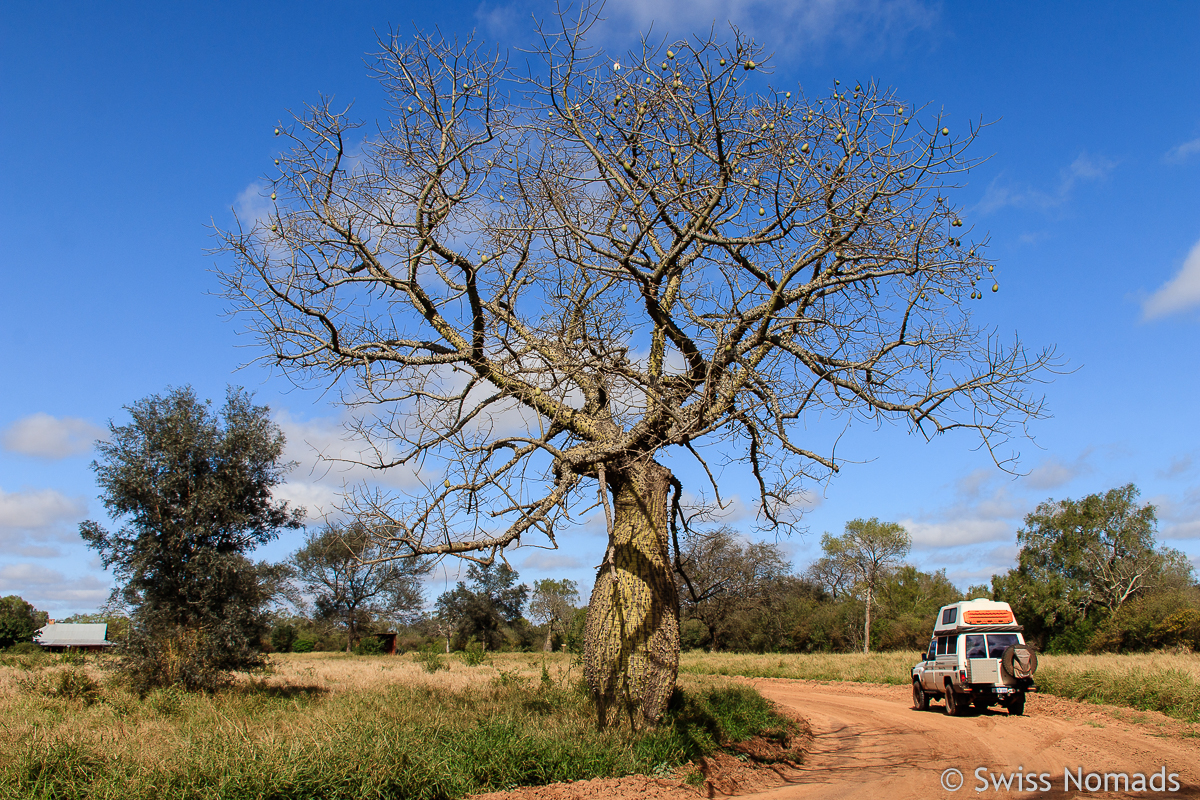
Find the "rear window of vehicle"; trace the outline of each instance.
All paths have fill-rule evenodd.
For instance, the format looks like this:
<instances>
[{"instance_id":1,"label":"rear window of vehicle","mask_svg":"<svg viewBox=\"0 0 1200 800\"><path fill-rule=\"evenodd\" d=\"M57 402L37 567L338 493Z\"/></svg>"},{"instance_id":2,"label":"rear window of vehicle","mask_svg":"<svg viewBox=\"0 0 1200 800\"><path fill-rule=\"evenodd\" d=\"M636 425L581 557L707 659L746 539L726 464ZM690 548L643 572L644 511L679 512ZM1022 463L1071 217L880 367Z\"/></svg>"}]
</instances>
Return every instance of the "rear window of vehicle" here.
<instances>
[{"instance_id":1,"label":"rear window of vehicle","mask_svg":"<svg viewBox=\"0 0 1200 800\"><path fill-rule=\"evenodd\" d=\"M1017 645L1019 642L1016 634L1008 633L998 633L996 634L987 634L987 657L992 658L1001 658L1004 652L1008 647Z\"/></svg>"},{"instance_id":2,"label":"rear window of vehicle","mask_svg":"<svg viewBox=\"0 0 1200 800\"><path fill-rule=\"evenodd\" d=\"M984 635L977 634L973 635L968 635L964 637L964 645L965 653L967 658L988 658L988 652L985 637Z\"/></svg>"}]
</instances>

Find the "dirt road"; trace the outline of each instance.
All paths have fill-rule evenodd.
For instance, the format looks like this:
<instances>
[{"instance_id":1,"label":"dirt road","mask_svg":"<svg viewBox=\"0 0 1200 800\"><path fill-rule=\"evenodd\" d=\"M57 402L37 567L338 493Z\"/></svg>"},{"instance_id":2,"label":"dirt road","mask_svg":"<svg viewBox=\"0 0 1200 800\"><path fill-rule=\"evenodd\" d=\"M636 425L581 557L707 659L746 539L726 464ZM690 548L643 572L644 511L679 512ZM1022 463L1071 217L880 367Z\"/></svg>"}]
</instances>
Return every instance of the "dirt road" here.
<instances>
[{"instance_id":1,"label":"dirt road","mask_svg":"<svg viewBox=\"0 0 1200 800\"><path fill-rule=\"evenodd\" d=\"M1011 717L1000 708L967 717L947 717L940 702L925 712L913 710L908 687L773 679L740 679L809 724L813 735L802 769L749 771L737 763L717 766L722 774L700 792L677 781L636 776L536 787L482 796L494 800L582 800L652 798L659 800L696 800L701 796L718 797L731 792L748 800L851 800L940 800L948 798L1200 798L1200 742L1196 728L1156 713L1078 703L1048 696L1030 695L1023 717ZM952 769L962 774L945 776L953 792L942 786L943 771ZM1136 772L1146 775L1143 791L1137 791ZM1064 791L1065 771L1071 771L1072 781ZM1127 773L1129 784L1111 775ZM1107 791L1102 781L1110 773Z\"/></svg>"},{"instance_id":2,"label":"dirt road","mask_svg":"<svg viewBox=\"0 0 1200 800\"><path fill-rule=\"evenodd\" d=\"M805 798L883 798L899 800L957 797L1021 796L1026 797L1200 797L1200 739L1181 737L1189 729L1160 715L1085 705L1043 696L1030 696L1025 717L1012 717L999 708L980 715L955 718L944 715L940 702L925 713L912 709L909 689L865 684L829 684L782 680L747 680L765 696L808 719L814 738L803 769L788 784L745 796L763 800L801 800ZM1104 773L1127 773L1134 782L1139 771L1147 776L1144 791L1111 791L1124 779L1111 778L1106 793L1103 782ZM963 776L947 775L949 786L960 785L958 791L949 791L940 784L943 770L958 769ZM1085 785L1081 792L1073 779L1064 793L1065 769ZM1178 791L1171 791L1170 773L1177 773ZM1149 778L1165 767L1168 778ZM1161 782L1167 791L1155 792Z\"/></svg>"}]
</instances>

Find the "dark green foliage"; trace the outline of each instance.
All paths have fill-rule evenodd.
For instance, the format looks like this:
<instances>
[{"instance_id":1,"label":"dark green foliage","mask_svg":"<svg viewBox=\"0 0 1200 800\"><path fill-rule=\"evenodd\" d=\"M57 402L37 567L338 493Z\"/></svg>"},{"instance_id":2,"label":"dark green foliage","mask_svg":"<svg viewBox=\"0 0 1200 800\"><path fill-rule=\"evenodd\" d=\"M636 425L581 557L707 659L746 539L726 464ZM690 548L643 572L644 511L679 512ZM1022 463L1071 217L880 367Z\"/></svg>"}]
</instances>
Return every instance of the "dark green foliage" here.
<instances>
[{"instance_id":1,"label":"dark green foliage","mask_svg":"<svg viewBox=\"0 0 1200 800\"><path fill-rule=\"evenodd\" d=\"M431 646L419 651L415 655L415 659L423 668L427 672L432 674L442 670L449 670L449 665L444 657L440 654L435 646Z\"/></svg>"},{"instance_id":2,"label":"dark green foliage","mask_svg":"<svg viewBox=\"0 0 1200 800\"><path fill-rule=\"evenodd\" d=\"M499 650L512 639L519 644L523 638L520 624L522 611L529 593L528 586L516 585L517 573L506 564L493 564L485 566L472 563L468 569L469 588L465 582L459 582L456 588L440 596L437 602L437 614L454 628L455 649L461 649L472 636L482 642L487 650Z\"/></svg>"},{"instance_id":3,"label":"dark green foliage","mask_svg":"<svg viewBox=\"0 0 1200 800\"><path fill-rule=\"evenodd\" d=\"M355 655L382 655L384 651L383 643L376 636L365 636L359 640L358 644L354 648Z\"/></svg>"},{"instance_id":4,"label":"dark green foliage","mask_svg":"<svg viewBox=\"0 0 1200 800\"><path fill-rule=\"evenodd\" d=\"M360 638L361 631L380 619L390 623L411 619L424 603L419 578L429 570L428 562L418 559L384 560L388 555L379 537L375 536L361 523L346 525L329 525L307 535L305 544L289 561L294 576L306 592L314 598L316 617L339 627L346 633L345 648L348 652Z\"/></svg>"},{"instance_id":5,"label":"dark green foliage","mask_svg":"<svg viewBox=\"0 0 1200 800\"><path fill-rule=\"evenodd\" d=\"M1127 616L1124 606L1152 593L1181 593L1192 583L1191 567L1179 552L1158 546L1155 539L1156 513L1153 505L1137 505L1138 489L1132 484L1100 494L1091 494L1081 500L1046 501L1025 517L1024 527L1016 535L1021 548L1017 567L992 579L993 598L1009 602L1026 628L1026 637L1048 652L1084 652L1098 635L1103 648L1125 640L1111 629ZM1129 639L1129 646L1141 648L1136 635Z\"/></svg>"},{"instance_id":6,"label":"dark green foliage","mask_svg":"<svg viewBox=\"0 0 1200 800\"><path fill-rule=\"evenodd\" d=\"M294 645L297 639L297 633L294 625L288 624L282 624L274 627L271 632L270 641L272 650L282 653L291 652Z\"/></svg>"},{"instance_id":7,"label":"dark green foliage","mask_svg":"<svg viewBox=\"0 0 1200 800\"><path fill-rule=\"evenodd\" d=\"M249 394L231 387L219 414L197 399L190 386L149 397L126 408L133 420L123 427L110 422L110 441L96 443L100 458L93 463L105 508L122 526L112 533L91 520L80 525L81 536L116 573L119 598L133 610L130 634L123 645L124 667L139 689L176 682L189 688L215 688L229 670L253 668L262 662L257 645L266 631L264 607L270 597L269 568L255 566L245 554L276 536L281 528L300 528L303 512L271 501L271 489L282 482L291 465L280 463L285 439L266 407L253 405Z\"/></svg>"},{"instance_id":8,"label":"dark green foliage","mask_svg":"<svg viewBox=\"0 0 1200 800\"><path fill-rule=\"evenodd\" d=\"M32 605L15 594L0 598L0 648L6 648L23 643L31 643L35 632L46 624L46 613L37 611Z\"/></svg>"},{"instance_id":9,"label":"dark green foliage","mask_svg":"<svg viewBox=\"0 0 1200 800\"><path fill-rule=\"evenodd\" d=\"M297 653L304 653L313 652L314 648L314 642L310 639L299 638L293 643L292 650Z\"/></svg>"}]
</instances>

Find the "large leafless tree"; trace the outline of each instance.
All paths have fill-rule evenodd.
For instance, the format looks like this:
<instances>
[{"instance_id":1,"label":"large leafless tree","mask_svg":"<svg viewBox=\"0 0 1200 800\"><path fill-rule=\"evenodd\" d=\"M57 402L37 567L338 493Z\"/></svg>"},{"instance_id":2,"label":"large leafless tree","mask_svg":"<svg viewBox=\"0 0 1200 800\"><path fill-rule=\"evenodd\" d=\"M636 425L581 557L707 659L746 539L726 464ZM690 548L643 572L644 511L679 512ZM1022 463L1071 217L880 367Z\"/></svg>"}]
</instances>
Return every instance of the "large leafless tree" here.
<instances>
[{"instance_id":1,"label":"large leafless tree","mask_svg":"<svg viewBox=\"0 0 1200 800\"><path fill-rule=\"evenodd\" d=\"M399 557L454 554L487 562L516 544L557 547L589 509L602 508L610 541L590 599L585 660L601 716L622 707L636 726L657 722L676 683L679 608L669 543L682 488L661 456L672 450L703 463L717 491L712 455L745 466L757 487L761 522L786 525L802 485L838 470L833 451L808 431L840 420L897 421L928 437L959 427L973 430L992 451L1042 407L1029 389L1048 359L971 325L969 305L994 287L982 244L969 241L946 189L970 163L963 155L976 130L947 131L937 113L923 114L875 83L837 84L821 99L770 85L761 50L737 30L670 43L644 42L616 57L588 47L594 7L540 29L541 50L515 68L473 41L462 45L429 35L384 37L374 67L391 105L383 122L365 132L348 111L324 99L285 124L271 217L221 231L226 288L273 363L299 380L339 382L377 468L418 467L427 490L388 496L362 490L348 503Z\"/></svg>"}]
</instances>

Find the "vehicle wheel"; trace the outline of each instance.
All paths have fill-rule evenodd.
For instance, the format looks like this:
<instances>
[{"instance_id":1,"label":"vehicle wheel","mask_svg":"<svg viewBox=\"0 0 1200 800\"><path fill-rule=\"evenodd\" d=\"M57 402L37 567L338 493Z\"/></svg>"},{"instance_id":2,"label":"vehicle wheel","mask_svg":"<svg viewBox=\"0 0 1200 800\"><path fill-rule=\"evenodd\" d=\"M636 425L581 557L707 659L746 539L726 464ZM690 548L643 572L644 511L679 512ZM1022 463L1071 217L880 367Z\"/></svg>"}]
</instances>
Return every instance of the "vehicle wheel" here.
<instances>
[{"instance_id":1,"label":"vehicle wheel","mask_svg":"<svg viewBox=\"0 0 1200 800\"><path fill-rule=\"evenodd\" d=\"M928 711L930 699L928 695L926 694L920 681L915 679L913 682L913 704L915 709L923 711Z\"/></svg>"},{"instance_id":2,"label":"vehicle wheel","mask_svg":"<svg viewBox=\"0 0 1200 800\"><path fill-rule=\"evenodd\" d=\"M1025 697L1023 693L1020 696L1010 702L1008 706L1009 715L1019 716L1024 714L1025 704Z\"/></svg>"},{"instance_id":3,"label":"vehicle wheel","mask_svg":"<svg viewBox=\"0 0 1200 800\"><path fill-rule=\"evenodd\" d=\"M962 694L955 692L951 686L947 684L945 695L945 705L946 713L951 716L962 716L969 705L969 701Z\"/></svg>"}]
</instances>

